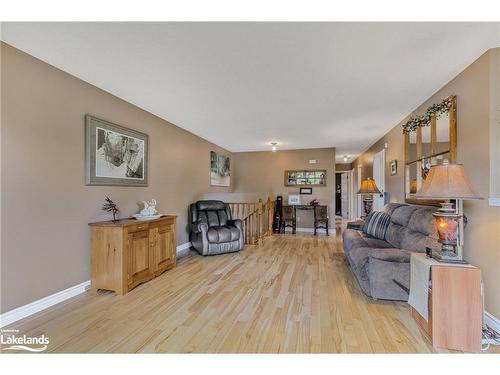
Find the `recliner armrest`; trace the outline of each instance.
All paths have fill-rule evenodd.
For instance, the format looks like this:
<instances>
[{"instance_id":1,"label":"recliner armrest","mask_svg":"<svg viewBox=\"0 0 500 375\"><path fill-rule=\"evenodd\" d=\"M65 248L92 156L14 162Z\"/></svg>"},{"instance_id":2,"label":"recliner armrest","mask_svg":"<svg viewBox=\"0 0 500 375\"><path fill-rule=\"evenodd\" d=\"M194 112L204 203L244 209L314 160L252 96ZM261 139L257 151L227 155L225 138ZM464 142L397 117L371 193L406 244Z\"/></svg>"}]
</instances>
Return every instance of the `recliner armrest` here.
<instances>
[{"instance_id":1,"label":"recliner armrest","mask_svg":"<svg viewBox=\"0 0 500 375\"><path fill-rule=\"evenodd\" d=\"M410 263L411 254L412 252L407 250L394 248L374 248L370 250L369 257L375 259L389 262L404 263Z\"/></svg>"},{"instance_id":2,"label":"recliner armrest","mask_svg":"<svg viewBox=\"0 0 500 375\"><path fill-rule=\"evenodd\" d=\"M242 231L243 231L243 225L244 225L242 220L240 219L236 219L232 220L228 220L228 222L227 224L231 226L234 226Z\"/></svg>"},{"instance_id":3,"label":"recliner armrest","mask_svg":"<svg viewBox=\"0 0 500 375\"><path fill-rule=\"evenodd\" d=\"M204 222L201 221L191 222L191 232L197 233L206 232L208 231L208 224Z\"/></svg>"}]
</instances>

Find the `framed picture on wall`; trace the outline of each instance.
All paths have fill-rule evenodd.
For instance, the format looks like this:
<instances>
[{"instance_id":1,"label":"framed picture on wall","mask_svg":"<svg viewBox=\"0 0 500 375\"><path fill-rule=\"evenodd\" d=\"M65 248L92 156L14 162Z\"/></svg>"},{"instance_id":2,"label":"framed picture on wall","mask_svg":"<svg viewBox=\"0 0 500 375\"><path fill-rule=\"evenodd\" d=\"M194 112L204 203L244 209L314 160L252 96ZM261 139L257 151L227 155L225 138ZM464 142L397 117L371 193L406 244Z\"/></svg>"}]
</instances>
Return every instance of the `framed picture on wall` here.
<instances>
[{"instance_id":1,"label":"framed picture on wall","mask_svg":"<svg viewBox=\"0 0 500 375\"><path fill-rule=\"evenodd\" d=\"M326 186L326 170L286 170L284 173L284 186Z\"/></svg>"},{"instance_id":2,"label":"framed picture on wall","mask_svg":"<svg viewBox=\"0 0 500 375\"><path fill-rule=\"evenodd\" d=\"M86 185L94 185L135 186L148 186L148 135L86 114L85 119L86 167Z\"/></svg>"},{"instance_id":3,"label":"framed picture on wall","mask_svg":"<svg viewBox=\"0 0 500 375\"><path fill-rule=\"evenodd\" d=\"M295 194L291 194L289 195L288 196L288 204L291 205L300 205L300 195Z\"/></svg>"},{"instance_id":4,"label":"framed picture on wall","mask_svg":"<svg viewBox=\"0 0 500 375\"><path fill-rule=\"evenodd\" d=\"M300 194L303 195L311 195L312 193L312 188L305 187L301 187L300 190Z\"/></svg>"},{"instance_id":5,"label":"framed picture on wall","mask_svg":"<svg viewBox=\"0 0 500 375\"><path fill-rule=\"evenodd\" d=\"M230 177L231 173L230 164L230 158L224 155L219 154L211 150L210 155L210 186L217 186L230 187Z\"/></svg>"},{"instance_id":6,"label":"framed picture on wall","mask_svg":"<svg viewBox=\"0 0 500 375\"><path fill-rule=\"evenodd\" d=\"M390 174L391 176L396 175L397 175L398 170L397 169L397 160L394 160L390 162Z\"/></svg>"}]
</instances>

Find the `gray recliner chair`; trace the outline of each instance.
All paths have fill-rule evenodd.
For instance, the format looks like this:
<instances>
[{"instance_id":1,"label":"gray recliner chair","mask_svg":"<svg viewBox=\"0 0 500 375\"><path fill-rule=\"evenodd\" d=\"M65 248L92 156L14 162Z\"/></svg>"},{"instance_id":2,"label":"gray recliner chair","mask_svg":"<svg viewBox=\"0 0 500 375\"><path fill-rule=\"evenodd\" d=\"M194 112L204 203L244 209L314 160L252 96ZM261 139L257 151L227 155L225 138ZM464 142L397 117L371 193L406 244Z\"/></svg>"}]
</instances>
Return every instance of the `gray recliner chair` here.
<instances>
[{"instance_id":1,"label":"gray recliner chair","mask_svg":"<svg viewBox=\"0 0 500 375\"><path fill-rule=\"evenodd\" d=\"M245 241L244 236L244 224L242 220L238 219L232 220L232 215L229 205L221 201L213 200L202 200L190 205L190 240L194 248L202 255L213 255L239 251L244 248Z\"/></svg>"}]
</instances>

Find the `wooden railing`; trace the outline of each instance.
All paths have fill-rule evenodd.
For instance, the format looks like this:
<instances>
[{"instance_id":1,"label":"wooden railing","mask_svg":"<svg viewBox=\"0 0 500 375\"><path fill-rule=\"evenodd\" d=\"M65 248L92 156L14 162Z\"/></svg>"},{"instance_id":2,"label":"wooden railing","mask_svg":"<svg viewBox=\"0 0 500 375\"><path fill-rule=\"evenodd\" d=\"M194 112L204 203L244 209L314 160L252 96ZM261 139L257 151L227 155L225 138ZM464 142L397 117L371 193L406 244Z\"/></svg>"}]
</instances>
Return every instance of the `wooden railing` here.
<instances>
[{"instance_id":1,"label":"wooden railing","mask_svg":"<svg viewBox=\"0 0 500 375\"><path fill-rule=\"evenodd\" d=\"M269 197L265 203L260 198L258 202L252 203L229 203L231 209L232 215L234 219L240 219L244 221L245 229L245 244L262 244L264 237L272 235L273 231L272 224L273 226L273 218L275 202Z\"/></svg>"}]
</instances>

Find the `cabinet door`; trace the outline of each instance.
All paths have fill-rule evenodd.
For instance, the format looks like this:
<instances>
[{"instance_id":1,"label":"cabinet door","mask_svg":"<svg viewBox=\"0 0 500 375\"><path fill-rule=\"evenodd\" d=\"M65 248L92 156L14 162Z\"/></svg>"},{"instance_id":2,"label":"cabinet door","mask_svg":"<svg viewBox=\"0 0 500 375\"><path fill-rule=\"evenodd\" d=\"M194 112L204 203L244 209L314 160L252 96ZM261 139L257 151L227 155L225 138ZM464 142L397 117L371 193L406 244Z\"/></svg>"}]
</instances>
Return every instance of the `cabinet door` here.
<instances>
[{"instance_id":1,"label":"cabinet door","mask_svg":"<svg viewBox=\"0 0 500 375\"><path fill-rule=\"evenodd\" d=\"M155 272L160 273L173 264L175 264L175 246L174 227L171 223L167 225L164 225L151 229L152 233L151 236L153 240L152 246L154 250L153 258L154 260Z\"/></svg>"},{"instance_id":2,"label":"cabinet door","mask_svg":"<svg viewBox=\"0 0 500 375\"><path fill-rule=\"evenodd\" d=\"M150 246L149 245L149 234L148 230L144 230L128 234L127 253L127 281L129 285L136 283L148 278L152 272L151 271Z\"/></svg>"},{"instance_id":3,"label":"cabinet door","mask_svg":"<svg viewBox=\"0 0 500 375\"><path fill-rule=\"evenodd\" d=\"M434 347L438 347L469 352L481 352L482 320L481 279L481 272L478 268L468 267L432 266L432 325L433 343Z\"/></svg>"}]
</instances>

